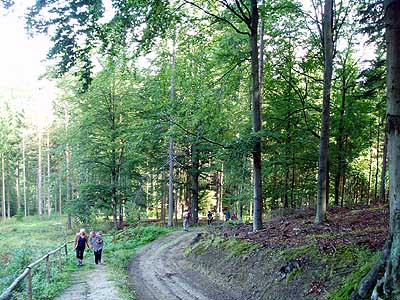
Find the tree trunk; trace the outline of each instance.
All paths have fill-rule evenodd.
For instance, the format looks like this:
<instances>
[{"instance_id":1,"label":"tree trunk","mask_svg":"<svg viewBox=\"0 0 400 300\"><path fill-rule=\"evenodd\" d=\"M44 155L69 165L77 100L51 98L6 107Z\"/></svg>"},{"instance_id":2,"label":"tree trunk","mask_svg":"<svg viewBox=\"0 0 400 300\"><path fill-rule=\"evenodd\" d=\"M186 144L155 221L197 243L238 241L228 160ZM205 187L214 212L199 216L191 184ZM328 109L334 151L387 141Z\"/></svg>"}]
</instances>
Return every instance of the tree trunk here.
<instances>
[{"instance_id":1,"label":"tree trunk","mask_svg":"<svg viewBox=\"0 0 400 300\"><path fill-rule=\"evenodd\" d=\"M400 289L400 196L399 198L400 190L400 120L400 21L400 0L386 0L384 3L384 11L386 30L387 54L387 119L388 141L389 179L390 216L389 237L392 238L390 253L386 266L385 274L384 291L386 295L392 295L399 295ZM400 298L395 296L395 300Z\"/></svg>"},{"instance_id":2,"label":"tree trunk","mask_svg":"<svg viewBox=\"0 0 400 300\"><path fill-rule=\"evenodd\" d=\"M287 155L285 158L285 171L284 188L284 197L283 206L284 208L288 208L289 206L288 198L289 184L289 167L287 163Z\"/></svg>"},{"instance_id":3,"label":"tree trunk","mask_svg":"<svg viewBox=\"0 0 400 300\"><path fill-rule=\"evenodd\" d=\"M162 189L161 206L161 220L162 226L165 226L166 212L166 206L165 208L167 194L166 192L167 188L166 181L166 176L164 171L162 174Z\"/></svg>"},{"instance_id":4,"label":"tree trunk","mask_svg":"<svg viewBox=\"0 0 400 300\"><path fill-rule=\"evenodd\" d=\"M250 30L251 66L252 90L252 97L253 125L254 140L253 145L253 161L254 195L254 208L253 231L261 230L262 226L262 214L263 210L262 193L262 151L261 138L259 134L262 128L261 109L261 103L260 83L259 64L258 41L258 29L259 15L258 11L257 0L251 0L251 11Z\"/></svg>"},{"instance_id":5,"label":"tree trunk","mask_svg":"<svg viewBox=\"0 0 400 300\"><path fill-rule=\"evenodd\" d=\"M330 114L330 101L331 87L333 63L333 36L332 32L333 8L333 0L325 0L323 23L323 34L324 66L323 102L322 111L320 141L319 158L318 183L318 195L317 208L315 222L318 224L326 221L326 203L328 202L327 195L328 160L329 138Z\"/></svg>"},{"instance_id":6,"label":"tree trunk","mask_svg":"<svg viewBox=\"0 0 400 300\"><path fill-rule=\"evenodd\" d=\"M66 146L65 150L66 162L66 202L69 203L72 199L72 195L71 174L71 151L69 143L67 143ZM67 135L69 128L69 115L68 104L65 104L65 129ZM67 219L67 229L72 229L72 221L71 214L72 213L68 212Z\"/></svg>"},{"instance_id":7,"label":"tree trunk","mask_svg":"<svg viewBox=\"0 0 400 300\"><path fill-rule=\"evenodd\" d=\"M52 212L51 205L51 181L50 176L51 178L50 163L50 136L49 138L50 133L48 131L47 140L47 213L50 218Z\"/></svg>"},{"instance_id":8,"label":"tree trunk","mask_svg":"<svg viewBox=\"0 0 400 300\"><path fill-rule=\"evenodd\" d=\"M385 130L384 143L383 156L382 161L381 180L380 192L379 201L382 203L384 203L386 199L385 193L386 189L386 180L387 154L387 139L386 128Z\"/></svg>"},{"instance_id":9,"label":"tree trunk","mask_svg":"<svg viewBox=\"0 0 400 300\"><path fill-rule=\"evenodd\" d=\"M372 149L370 150L369 167L368 177L367 194L367 205L371 204L370 203L371 193L371 189L372 171ZM371 147L372 148L372 142L371 144ZM370 133L371 135L371 132Z\"/></svg>"},{"instance_id":10,"label":"tree trunk","mask_svg":"<svg viewBox=\"0 0 400 300\"><path fill-rule=\"evenodd\" d=\"M219 211L220 203L220 171L217 170L215 176L215 188L216 194L215 192L216 200L216 204L215 208L216 214L217 215L219 216L220 210Z\"/></svg>"},{"instance_id":11,"label":"tree trunk","mask_svg":"<svg viewBox=\"0 0 400 300\"><path fill-rule=\"evenodd\" d=\"M10 186L11 176L9 168L6 172L8 173L7 175L6 188L7 206L7 218L10 219L11 217L11 211L10 194L11 194L10 190Z\"/></svg>"},{"instance_id":12,"label":"tree trunk","mask_svg":"<svg viewBox=\"0 0 400 300\"><path fill-rule=\"evenodd\" d=\"M2 221L6 221L6 203L5 186L5 163L4 154L1 155L2 169Z\"/></svg>"},{"instance_id":13,"label":"tree trunk","mask_svg":"<svg viewBox=\"0 0 400 300\"><path fill-rule=\"evenodd\" d=\"M344 206L344 202L346 181L345 170L344 170L342 178L341 193L341 200L340 204L342 208Z\"/></svg>"},{"instance_id":14,"label":"tree trunk","mask_svg":"<svg viewBox=\"0 0 400 300\"><path fill-rule=\"evenodd\" d=\"M17 208L17 212L19 215L21 208L20 190L20 175L19 164L19 160L17 163L17 167L15 171L16 175L16 179L15 186L16 192Z\"/></svg>"},{"instance_id":15,"label":"tree trunk","mask_svg":"<svg viewBox=\"0 0 400 300\"><path fill-rule=\"evenodd\" d=\"M196 147L196 145L192 145L192 150L191 152L192 156L191 161L192 159L192 173L191 171L192 179L192 192L191 205L192 223L194 224L198 224L198 214L199 202L198 204L199 198L199 177L200 173L199 168L200 168L198 151Z\"/></svg>"},{"instance_id":16,"label":"tree trunk","mask_svg":"<svg viewBox=\"0 0 400 300\"><path fill-rule=\"evenodd\" d=\"M342 83L341 101L341 105L339 115L340 115L339 120L338 130L337 145L338 149L337 162L337 171L335 177L335 186L334 188L335 198L334 200L335 206L339 206L339 201L340 187L341 179L343 175L345 166L344 153L344 120L346 108L346 95L347 91L346 84L346 73L344 69L342 76L341 85ZM342 64L345 68L346 63Z\"/></svg>"},{"instance_id":17,"label":"tree trunk","mask_svg":"<svg viewBox=\"0 0 400 300\"><path fill-rule=\"evenodd\" d=\"M118 168L118 183L117 196L119 216L119 220L118 229L123 229L124 227L124 205L121 192L123 187L121 175L120 168Z\"/></svg>"},{"instance_id":18,"label":"tree trunk","mask_svg":"<svg viewBox=\"0 0 400 300\"><path fill-rule=\"evenodd\" d=\"M26 150L25 133L23 133L22 148L23 166L23 189L24 215L26 218L28 215L28 211L27 196L26 177Z\"/></svg>"},{"instance_id":19,"label":"tree trunk","mask_svg":"<svg viewBox=\"0 0 400 300\"><path fill-rule=\"evenodd\" d=\"M168 213L168 227L173 227L174 199L174 140L171 134L169 142L169 180ZM171 77L170 96L170 104L172 109L175 96L175 79L176 57L176 50L175 46L176 44L176 40L174 36L173 40L172 51L171 71L172 75ZM172 121L171 126L172 128Z\"/></svg>"},{"instance_id":20,"label":"tree trunk","mask_svg":"<svg viewBox=\"0 0 400 300\"><path fill-rule=\"evenodd\" d=\"M378 127L377 134L377 143L376 150L377 148L376 161L376 169L375 174L374 191L374 195L373 199L375 203L377 200L378 181L379 173L379 160L380 150L379 152L380 146L380 134L379 129Z\"/></svg>"},{"instance_id":21,"label":"tree trunk","mask_svg":"<svg viewBox=\"0 0 400 300\"><path fill-rule=\"evenodd\" d=\"M61 216L62 214L62 181L60 177L59 186L59 204L58 211Z\"/></svg>"},{"instance_id":22,"label":"tree trunk","mask_svg":"<svg viewBox=\"0 0 400 300\"><path fill-rule=\"evenodd\" d=\"M42 178L43 180L42 169L42 131L43 130L39 129L38 138L38 159L37 180L37 185L38 205L38 212L39 216L43 216L44 212L44 200L43 189L43 185Z\"/></svg>"}]
</instances>

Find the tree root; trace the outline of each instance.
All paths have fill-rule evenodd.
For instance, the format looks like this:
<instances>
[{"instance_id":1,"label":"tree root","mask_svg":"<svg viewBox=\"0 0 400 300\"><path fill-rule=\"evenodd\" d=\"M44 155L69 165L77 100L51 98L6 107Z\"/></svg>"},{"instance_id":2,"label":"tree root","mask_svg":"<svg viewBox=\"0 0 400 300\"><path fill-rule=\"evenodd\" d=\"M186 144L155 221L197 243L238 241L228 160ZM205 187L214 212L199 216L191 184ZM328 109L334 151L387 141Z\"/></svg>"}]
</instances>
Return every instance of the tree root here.
<instances>
[{"instance_id":1,"label":"tree root","mask_svg":"<svg viewBox=\"0 0 400 300\"><path fill-rule=\"evenodd\" d=\"M371 299L378 300L380 295L382 294L385 277L384 278L386 264L390 254L392 243L392 238L393 237L389 236L386 241L382 254L378 260L367 274L361 281L358 290L353 292L351 296L351 300L364 300L372 293L374 298L371 297Z\"/></svg>"}]
</instances>

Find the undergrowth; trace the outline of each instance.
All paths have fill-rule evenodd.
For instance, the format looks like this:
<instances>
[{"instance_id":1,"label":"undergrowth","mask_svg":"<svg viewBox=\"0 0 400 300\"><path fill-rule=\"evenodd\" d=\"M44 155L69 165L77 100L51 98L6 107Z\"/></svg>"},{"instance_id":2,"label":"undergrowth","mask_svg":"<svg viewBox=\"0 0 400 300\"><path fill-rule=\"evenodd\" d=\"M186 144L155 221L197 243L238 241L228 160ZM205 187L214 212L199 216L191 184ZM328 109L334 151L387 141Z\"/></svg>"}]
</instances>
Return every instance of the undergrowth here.
<instances>
[{"instance_id":1,"label":"undergrowth","mask_svg":"<svg viewBox=\"0 0 400 300\"><path fill-rule=\"evenodd\" d=\"M57 216L49 218L28 217L23 220L19 217L0 223L0 229L2 237L0 241L0 294L23 272L28 265L40 258L50 251L56 249L67 241L72 239L72 235L64 227L65 220ZM68 283L71 273L74 269L74 261L72 252L69 248L69 255L67 260L63 251L63 269L61 272L58 267L59 261L58 255L50 257L50 270L51 278L50 282L47 280L45 262L34 268L32 274L33 300L39 300L52 299L63 290ZM13 292L12 299L28 299L26 280L23 280Z\"/></svg>"}]
</instances>

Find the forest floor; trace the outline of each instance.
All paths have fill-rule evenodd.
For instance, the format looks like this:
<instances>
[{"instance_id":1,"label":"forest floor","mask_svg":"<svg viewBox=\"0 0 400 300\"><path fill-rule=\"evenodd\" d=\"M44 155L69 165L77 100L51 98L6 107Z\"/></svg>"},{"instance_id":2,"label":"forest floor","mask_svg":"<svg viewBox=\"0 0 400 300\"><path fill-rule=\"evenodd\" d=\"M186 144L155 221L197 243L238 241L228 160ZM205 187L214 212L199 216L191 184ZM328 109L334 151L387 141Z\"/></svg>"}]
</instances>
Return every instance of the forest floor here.
<instances>
[{"instance_id":1,"label":"forest floor","mask_svg":"<svg viewBox=\"0 0 400 300\"><path fill-rule=\"evenodd\" d=\"M277 217L264 221L264 229L254 233L250 224L243 224L231 222L210 226L201 232L195 229L188 233L177 231L162 237L144 247L129 265L130 278L138 300L169 299L193 300L222 299L274 300L281 299L293 300L308 299L349 299L349 295L354 289L378 251L382 248L387 234L388 224L388 207L359 207L351 209L343 208L330 209L327 215L328 221L321 225L314 225L314 211L298 211L291 215ZM345 284L349 284L343 291L335 291Z\"/></svg>"},{"instance_id":2,"label":"forest floor","mask_svg":"<svg viewBox=\"0 0 400 300\"><path fill-rule=\"evenodd\" d=\"M260 230L256 232L252 232L252 224L226 225L223 229L223 235L226 237L241 239L260 244L265 248L274 249L290 248L305 245L312 243L317 243L318 249L325 252L334 252L337 247L341 245L349 245L366 247L372 250L376 250L383 247L388 232L389 208L380 206L376 207L361 206L350 208L332 208L327 211L327 221L320 225L314 225L315 211L311 210L300 210L292 214L273 218L264 221L264 229Z\"/></svg>"}]
</instances>

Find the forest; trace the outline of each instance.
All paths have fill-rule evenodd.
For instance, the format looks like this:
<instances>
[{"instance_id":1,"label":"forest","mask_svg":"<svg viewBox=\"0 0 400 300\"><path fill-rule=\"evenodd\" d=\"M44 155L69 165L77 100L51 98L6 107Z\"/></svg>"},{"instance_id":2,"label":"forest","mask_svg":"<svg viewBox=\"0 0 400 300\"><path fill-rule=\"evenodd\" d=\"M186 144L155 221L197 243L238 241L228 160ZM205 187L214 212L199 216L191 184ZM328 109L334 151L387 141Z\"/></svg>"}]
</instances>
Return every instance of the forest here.
<instances>
[{"instance_id":1,"label":"forest","mask_svg":"<svg viewBox=\"0 0 400 300\"><path fill-rule=\"evenodd\" d=\"M184 208L191 210L192 224L202 223L209 211L222 221L225 210L252 224L253 232L263 229L263 224L276 212L314 211L316 225L327 221L327 209L334 207L390 207L389 254L398 251L398 190L399 72L398 58L400 1L297 0L156 0L124 1L78 0L67 2L37 0L24 15L28 35L50 35L52 44L47 56L50 65L43 77L54 84L57 94L53 100L51 118L41 119L26 113L33 97L25 91L0 89L1 222L33 216L48 217L65 214L68 229L77 224L91 224L100 217L111 221L115 230L139 221L158 221L165 226L180 225ZM398 288L398 259L384 253L384 260L395 279L385 285L385 293ZM12 8L13 1L3 1L3 11Z\"/></svg>"}]
</instances>

